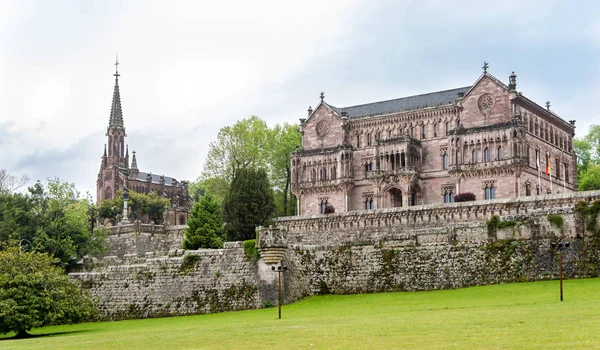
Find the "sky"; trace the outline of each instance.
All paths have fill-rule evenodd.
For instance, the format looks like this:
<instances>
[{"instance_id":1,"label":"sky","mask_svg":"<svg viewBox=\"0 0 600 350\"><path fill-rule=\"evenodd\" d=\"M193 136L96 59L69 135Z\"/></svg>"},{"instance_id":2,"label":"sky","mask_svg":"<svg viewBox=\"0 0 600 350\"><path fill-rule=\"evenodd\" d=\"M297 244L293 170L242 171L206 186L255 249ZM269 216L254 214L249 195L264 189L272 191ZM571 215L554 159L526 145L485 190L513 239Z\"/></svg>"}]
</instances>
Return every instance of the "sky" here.
<instances>
[{"instance_id":1,"label":"sky","mask_svg":"<svg viewBox=\"0 0 600 350\"><path fill-rule=\"evenodd\" d=\"M599 116L595 104L600 96L600 1L425 1L336 1L320 0L286 1L138 1L0 0L0 167L16 175L27 175L32 181L59 178L94 196L113 92L115 55L119 54L119 82L129 151L136 150L139 170L170 176L180 180L195 180L201 173L210 142L216 139L219 129L255 114L270 124L295 123L306 116L308 106L317 106L321 90L329 104L342 107L471 85L481 76L483 61L489 62L489 72L506 83L512 70L517 74L517 90L541 105L550 100L552 110L566 120L576 119L576 136L583 136Z\"/></svg>"}]
</instances>

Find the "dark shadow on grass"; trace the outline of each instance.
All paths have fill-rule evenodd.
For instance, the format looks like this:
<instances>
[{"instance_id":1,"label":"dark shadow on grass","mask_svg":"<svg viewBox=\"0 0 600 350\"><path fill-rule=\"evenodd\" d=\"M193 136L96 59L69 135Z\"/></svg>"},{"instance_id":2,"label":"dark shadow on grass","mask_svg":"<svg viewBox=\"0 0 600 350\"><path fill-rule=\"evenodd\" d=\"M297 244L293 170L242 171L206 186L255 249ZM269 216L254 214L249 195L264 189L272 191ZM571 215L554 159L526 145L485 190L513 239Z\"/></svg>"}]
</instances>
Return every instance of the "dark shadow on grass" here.
<instances>
[{"instance_id":1,"label":"dark shadow on grass","mask_svg":"<svg viewBox=\"0 0 600 350\"><path fill-rule=\"evenodd\" d=\"M88 330L78 330L63 332L57 332L38 334L32 334L28 333L25 335L18 336L18 333L11 337L1 338L0 337L0 341L10 340L29 339L43 337L48 337L66 335L70 334L85 333L90 333L95 332L91 329L86 329Z\"/></svg>"}]
</instances>

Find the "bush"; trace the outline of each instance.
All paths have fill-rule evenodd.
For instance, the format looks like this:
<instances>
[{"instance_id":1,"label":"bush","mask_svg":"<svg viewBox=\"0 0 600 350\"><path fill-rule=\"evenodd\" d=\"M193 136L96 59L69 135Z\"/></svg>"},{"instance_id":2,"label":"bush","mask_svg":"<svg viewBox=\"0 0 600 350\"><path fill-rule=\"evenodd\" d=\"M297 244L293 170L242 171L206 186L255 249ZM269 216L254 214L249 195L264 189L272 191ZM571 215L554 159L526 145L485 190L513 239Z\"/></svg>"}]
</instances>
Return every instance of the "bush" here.
<instances>
[{"instance_id":1,"label":"bush","mask_svg":"<svg viewBox=\"0 0 600 350\"><path fill-rule=\"evenodd\" d=\"M335 209L333 205L329 204L326 204L324 209L324 213L327 214L335 213Z\"/></svg>"},{"instance_id":2,"label":"bush","mask_svg":"<svg viewBox=\"0 0 600 350\"><path fill-rule=\"evenodd\" d=\"M460 193L454 196L454 202L458 202L475 201L476 199L476 197L474 193L468 192L464 192L466 193Z\"/></svg>"},{"instance_id":3,"label":"bush","mask_svg":"<svg viewBox=\"0 0 600 350\"><path fill-rule=\"evenodd\" d=\"M260 254L256 246L256 240L252 239L253 240L247 240L243 242L243 246L245 255L248 259L252 260L257 261L260 259Z\"/></svg>"}]
</instances>

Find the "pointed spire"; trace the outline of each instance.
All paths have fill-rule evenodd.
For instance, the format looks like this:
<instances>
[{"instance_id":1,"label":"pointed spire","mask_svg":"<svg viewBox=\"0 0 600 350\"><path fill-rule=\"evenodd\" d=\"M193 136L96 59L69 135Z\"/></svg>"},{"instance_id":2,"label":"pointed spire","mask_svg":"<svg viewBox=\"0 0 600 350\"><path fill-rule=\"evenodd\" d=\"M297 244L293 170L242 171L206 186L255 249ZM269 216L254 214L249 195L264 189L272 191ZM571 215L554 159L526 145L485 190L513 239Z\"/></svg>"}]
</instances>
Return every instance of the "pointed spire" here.
<instances>
[{"instance_id":1,"label":"pointed spire","mask_svg":"<svg viewBox=\"0 0 600 350\"><path fill-rule=\"evenodd\" d=\"M132 158L131 167L129 168L133 169L137 169L137 166L136 153L134 150L132 153Z\"/></svg>"},{"instance_id":2,"label":"pointed spire","mask_svg":"<svg viewBox=\"0 0 600 350\"><path fill-rule=\"evenodd\" d=\"M114 126L124 128L123 119L119 87L118 83L118 79L120 75L118 72L118 66L119 64L118 59L118 55L115 64L116 70L114 75L115 77L115 83L112 102L110 117L109 123L109 127Z\"/></svg>"}]
</instances>

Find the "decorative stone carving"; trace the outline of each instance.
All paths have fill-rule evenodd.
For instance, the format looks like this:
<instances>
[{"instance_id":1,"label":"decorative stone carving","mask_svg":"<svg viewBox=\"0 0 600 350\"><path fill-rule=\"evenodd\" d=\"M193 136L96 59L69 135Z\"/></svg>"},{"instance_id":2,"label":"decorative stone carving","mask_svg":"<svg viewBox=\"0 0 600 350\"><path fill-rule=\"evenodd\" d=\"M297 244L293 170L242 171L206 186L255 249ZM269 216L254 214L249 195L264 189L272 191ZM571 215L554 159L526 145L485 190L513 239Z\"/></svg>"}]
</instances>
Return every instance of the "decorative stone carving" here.
<instances>
[{"instance_id":1,"label":"decorative stone carving","mask_svg":"<svg viewBox=\"0 0 600 350\"><path fill-rule=\"evenodd\" d=\"M316 132L318 136L323 137L328 134L330 128L329 124L325 121L320 121L316 126Z\"/></svg>"},{"instance_id":2,"label":"decorative stone carving","mask_svg":"<svg viewBox=\"0 0 600 350\"><path fill-rule=\"evenodd\" d=\"M482 95L479 99L478 104L479 108L482 112L486 114L490 112L493 107L495 103L495 101L492 95L487 93Z\"/></svg>"}]
</instances>

